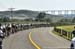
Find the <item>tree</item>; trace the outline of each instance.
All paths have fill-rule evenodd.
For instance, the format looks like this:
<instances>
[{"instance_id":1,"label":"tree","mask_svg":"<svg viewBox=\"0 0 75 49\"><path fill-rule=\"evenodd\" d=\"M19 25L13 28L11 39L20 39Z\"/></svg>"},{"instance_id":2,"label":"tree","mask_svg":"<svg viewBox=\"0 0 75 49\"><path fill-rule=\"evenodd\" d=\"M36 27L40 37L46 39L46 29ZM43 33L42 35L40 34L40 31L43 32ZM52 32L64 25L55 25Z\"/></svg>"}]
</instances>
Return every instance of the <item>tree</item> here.
<instances>
[{"instance_id":1,"label":"tree","mask_svg":"<svg viewBox=\"0 0 75 49\"><path fill-rule=\"evenodd\" d=\"M75 16L72 20L73 23L75 23Z\"/></svg>"},{"instance_id":2,"label":"tree","mask_svg":"<svg viewBox=\"0 0 75 49\"><path fill-rule=\"evenodd\" d=\"M3 17L2 20L3 22L7 22L10 21L9 17Z\"/></svg>"},{"instance_id":3,"label":"tree","mask_svg":"<svg viewBox=\"0 0 75 49\"><path fill-rule=\"evenodd\" d=\"M71 19L61 19L60 22L71 22Z\"/></svg>"},{"instance_id":4,"label":"tree","mask_svg":"<svg viewBox=\"0 0 75 49\"><path fill-rule=\"evenodd\" d=\"M2 18L0 18L0 22L2 22Z\"/></svg>"},{"instance_id":5,"label":"tree","mask_svg":"<svg viewBox=\"0 0 75 49\"><path fill-rule=\"evenodd\" d=\"M48 19L47 17L46 22L52 22L52 21L49 17Z\"/></svg>"},{"instance_id":6,"label":"tree","mask_svg":"<svg viewBox=\"0 0 75 49\"><path fill-rule=\"evenodd\" d=\"M42 12L40 12L36 18L37 21L39 21L43 19L45 17L46 13Z\"/></svg>"}]
</instances>

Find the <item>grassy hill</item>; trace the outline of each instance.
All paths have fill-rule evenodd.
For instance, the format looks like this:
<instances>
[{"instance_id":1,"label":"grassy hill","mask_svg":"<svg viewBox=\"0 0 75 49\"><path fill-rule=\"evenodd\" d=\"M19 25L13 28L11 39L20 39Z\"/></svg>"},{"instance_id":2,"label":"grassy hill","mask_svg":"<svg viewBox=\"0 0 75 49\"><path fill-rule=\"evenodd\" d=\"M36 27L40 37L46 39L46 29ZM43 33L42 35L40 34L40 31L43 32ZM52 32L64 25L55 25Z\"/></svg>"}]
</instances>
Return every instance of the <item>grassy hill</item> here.
<instances>
[{"instance_id":1,"label":"grassy hill","mask_svg":"<svg viewBox=\"0 0 75 49\"><path fill-rule=\"evenodd\" d=\"M27 10L16 10L12 12L13 18L16 19L27 19L32 18L32 19L37 17L37 16L39 13L39 11L35 11ZM46 14L45 18L46 18L50 19L54 22L58 21L63 18L63 16L57 15ZM9 11L0 11L0 17L7 17L5 16L10 17L11 16L11 12Z\"/></svg>"}]
</instances>

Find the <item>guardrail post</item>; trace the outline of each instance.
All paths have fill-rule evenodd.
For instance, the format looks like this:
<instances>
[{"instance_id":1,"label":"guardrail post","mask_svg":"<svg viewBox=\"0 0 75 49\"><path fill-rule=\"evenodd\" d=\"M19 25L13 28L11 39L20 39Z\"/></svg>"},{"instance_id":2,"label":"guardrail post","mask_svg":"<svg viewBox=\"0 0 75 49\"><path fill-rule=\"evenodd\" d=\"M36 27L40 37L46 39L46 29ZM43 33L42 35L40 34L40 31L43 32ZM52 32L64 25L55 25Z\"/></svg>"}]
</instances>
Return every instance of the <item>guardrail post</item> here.
<instances>
[{"instance_id":1,"label":"guardrail post","mask_svg":"<svg viewBox=\"0 0 75 49\"><path fill-rule=\"evenodd\" d=\"M72 38L72 32L71 34L71 40Z\"/></svg>"},{"instance_id":2,"label":"guardrail post","mask_svg":"<svg viewBox=\"0 0 75 49\"><path fill-rule=\"evenodd\" d=\"M61 31L61 37L63 35L62 32L62 28Z\"/></svg>"},{"instance_id":3,"label":"guardrail post","mask_svg":"<svg viewBox=\"0 0 75 49\"><path fill-rule=\"evenodd\" d=\"M67 34L67 39L69 39L68 36L68 31Z\"/></svg>"}]
</instances>

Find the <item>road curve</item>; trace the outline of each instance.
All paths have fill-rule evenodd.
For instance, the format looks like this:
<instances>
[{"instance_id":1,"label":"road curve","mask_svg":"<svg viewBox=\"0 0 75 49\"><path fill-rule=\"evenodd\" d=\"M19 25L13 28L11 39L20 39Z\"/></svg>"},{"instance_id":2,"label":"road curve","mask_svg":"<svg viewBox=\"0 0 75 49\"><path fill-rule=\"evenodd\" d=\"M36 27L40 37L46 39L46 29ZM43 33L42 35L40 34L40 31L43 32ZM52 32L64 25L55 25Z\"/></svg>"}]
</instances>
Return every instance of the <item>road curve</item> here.
<instances>
[{"instance_id":1,"label":"road curve","mask_svg":"<svg viewBox=\"0 0 75 49\"><path fill-rule=\"evenodd\" d=\"M70 45L70 41L67 40L63 38L52 33L53 27L47 27L45 28L44 27L40 28L32 29L32 38L35 42L37 44L42 48L40 49L69 49Z\"/></svg>"},{"instance_id":2,"label":"road curve","mask_svg":"<svg viewBox=\"0 0 75 49\"><path fill-rule=\"evenodd\" d=\"M36 28L23 31L21 31L13 35L12 35L9 37L3 40L3 49L36 49L36 47L34 47L34 46L30 41L28 37L29 37L29 33L31 32L31 36L34 42L40 46L41 48L42 49L61 49L59 48L63 49L68 48L70 45L70 41L67 40L63 38L52 33L52 29L54 28L50 27L42 27L40 28Z\"/></svg>"},{"instance_id":3,"label":"road curve","mask_svg":"<svg viewBox=\"0 0 75 49\"><path fill-rule=\"evenodd\" d=\"M9 37L3 40L3 49L35 49L37 48L33 46L28 37L30 30L24 30L26 31L21 31L13 35L12 35Z\"/></svg>"},{"instance_id":4,"label":"road curve","mask_svg":"<svg viewBox=\"0 0 75 49\"><path fill-rule=\"evenodd\" d=\"M31 32L29 34L29 39L32 44L37 48L35 49L41 49L40 46L36 44L34 40L32 39Z\"/></svg>"}]
</instances>

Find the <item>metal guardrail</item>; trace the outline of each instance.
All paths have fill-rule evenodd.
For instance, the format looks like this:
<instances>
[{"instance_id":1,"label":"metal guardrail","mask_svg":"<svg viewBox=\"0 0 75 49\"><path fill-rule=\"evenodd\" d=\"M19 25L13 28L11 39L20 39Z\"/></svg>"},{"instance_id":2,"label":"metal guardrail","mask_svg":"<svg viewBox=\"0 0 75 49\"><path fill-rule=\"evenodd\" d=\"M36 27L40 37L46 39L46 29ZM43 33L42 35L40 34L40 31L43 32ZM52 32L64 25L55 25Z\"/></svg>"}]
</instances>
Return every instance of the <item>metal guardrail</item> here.
<instances>
[{"instance_id":1,"label":"metal guardrail","mask_svg":"<svg viewBox=\"0 0 75 49\"><path fill-rule=\"evenodd\" d=\"M55 27L54 30L54 31L60 35L60 36L64 37L69 40L71 40L73 38L73 34L70 32L64 31L66 30L60 29Z\"/></svg>"}]
</instances>

